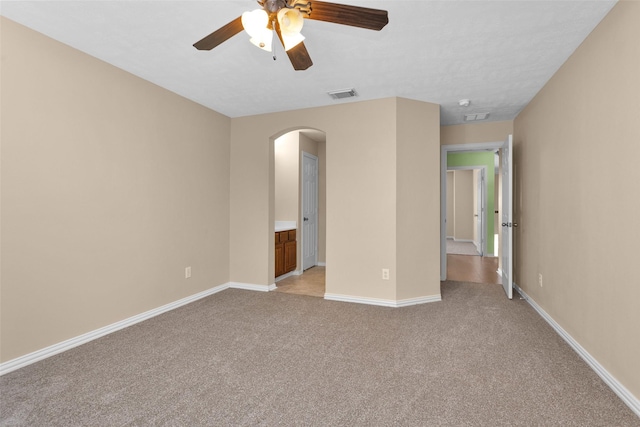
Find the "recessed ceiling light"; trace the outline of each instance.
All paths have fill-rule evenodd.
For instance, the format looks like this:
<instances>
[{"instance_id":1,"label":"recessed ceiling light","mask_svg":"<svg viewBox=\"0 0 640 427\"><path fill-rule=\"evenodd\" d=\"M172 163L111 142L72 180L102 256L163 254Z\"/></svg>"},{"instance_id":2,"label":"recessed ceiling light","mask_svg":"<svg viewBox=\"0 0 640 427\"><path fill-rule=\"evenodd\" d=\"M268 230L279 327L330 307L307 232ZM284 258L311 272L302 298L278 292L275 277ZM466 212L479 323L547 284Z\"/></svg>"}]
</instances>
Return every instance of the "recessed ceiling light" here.
<instances>
[{"instance_id":1,"label":"recessed ceiling light","mask_svg":"<svg viewBox=\"0 0 640 427\"><path fill-rule=\"evenodd\" d=\"M470 100L468 99L462 99L458 102L461 107L468 107L470 104Z\"/></svg>"}]
</instances>

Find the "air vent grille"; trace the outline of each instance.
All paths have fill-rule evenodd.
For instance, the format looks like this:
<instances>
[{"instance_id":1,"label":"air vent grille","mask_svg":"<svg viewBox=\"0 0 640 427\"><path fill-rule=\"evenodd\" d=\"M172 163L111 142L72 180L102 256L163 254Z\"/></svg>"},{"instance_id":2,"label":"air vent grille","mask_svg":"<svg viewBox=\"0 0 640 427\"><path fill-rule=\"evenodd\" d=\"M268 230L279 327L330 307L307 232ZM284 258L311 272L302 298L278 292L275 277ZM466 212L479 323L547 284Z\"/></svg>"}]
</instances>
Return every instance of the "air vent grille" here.
<instances>
[{"instance_id":1,"label":"air vent grille","mask_svg":"<svg viewBox=\"0 0 640 427\"><path fill-rule=\"evenodd\" d=\"M358 96L356 90L352 88L353 89L348 89L340 90L329 92L328 93L331 98L335 100L349 98Z\"/></svg>"},{"instance_id":2,"label":"air vent grille","mask_svg":"<svg viewBox=\"0 0 640 427\"><path fill-rule=\"evenodd\" d=\"M465 114L464 117L464 121L473 121L484 120L488 118L490 113L477 113L473 114Z\"/></svg>"}]
</instances>

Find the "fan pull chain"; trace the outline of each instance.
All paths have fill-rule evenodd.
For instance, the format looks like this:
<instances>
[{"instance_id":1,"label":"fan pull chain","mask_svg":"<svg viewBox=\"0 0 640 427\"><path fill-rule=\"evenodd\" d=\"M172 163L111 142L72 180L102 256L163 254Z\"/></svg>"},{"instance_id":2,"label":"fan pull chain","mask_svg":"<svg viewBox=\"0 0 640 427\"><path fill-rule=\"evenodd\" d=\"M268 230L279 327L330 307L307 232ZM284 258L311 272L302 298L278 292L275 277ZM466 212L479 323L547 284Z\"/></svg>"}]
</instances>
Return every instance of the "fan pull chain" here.
<instances>
[{"instance_id":1,"label":"fan pull chain","mask_svg":"<svg viewBox=\"0 0 640 427\"><path fill-rule=\"evenodd\" d=\"M272 29L273 27L272 36L272 41L273 57L274 62L276 59L276 45L275 41L276 25L276 20L274 19L272 23Z\"/></svg>"}]
</instances>

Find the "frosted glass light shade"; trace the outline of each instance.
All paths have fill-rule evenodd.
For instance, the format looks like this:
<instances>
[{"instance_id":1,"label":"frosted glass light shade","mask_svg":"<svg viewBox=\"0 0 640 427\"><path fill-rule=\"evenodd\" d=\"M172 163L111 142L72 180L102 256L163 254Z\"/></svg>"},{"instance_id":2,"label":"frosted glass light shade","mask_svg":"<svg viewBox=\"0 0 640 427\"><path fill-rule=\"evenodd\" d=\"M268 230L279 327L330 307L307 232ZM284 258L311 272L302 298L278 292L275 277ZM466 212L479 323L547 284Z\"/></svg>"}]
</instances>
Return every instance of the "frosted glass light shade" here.
<instances>
[{"instance_id":1,"label":"frosted glass light shade","mask_svg":"<svg viewBox=\"0 0 640 427\"><path fill-rule=\"evenodd\" d=\"M284 45L285 51L289 51L289 50L297 45L302 42L305 38L302 34L298 33L288 33L282 32L281 34Z\"/></svg>"},{"instance_id":2,"label":"frosted glass light shade","mask_svg":"<svg viewBox=\"0 0 640 427\"><path fill-rule=\"evenodd\" d=\"M278 11L277 17L281 32L285 33L298 33L302 30L304 19L301 13L298 9L291 9L283 8Z\"/></svg>"},{"instance_id":3,"label":"frosted glass light shade","mask_svg":"<svg viewBox=\"0 0 640 427\"><path fill-rule=\"evenodd\" d=\"M251 43L260 48L267 51L271 52L272 50L273 31L265 28L262 32L255 37L252 37L250 40Z\"/></svg>"},{"instance_id":4,"label":"frosted glass light shade","mask_svg":"<svg viewBox=\"0 0 640 427\"><path fill-rule=\"evenodd\" d=\"M304 18L298 9L291 9L283 8L278 12L277 17L282 38L285 50L287 51L294 47L303 41L305 38L300 32L303 26Z\"/></svg>"},{"instance_id":5,"label":"frosted glass light shade","mask_svg":"<svg viewBox=\"0 0 640 427\"><path fill-rule=\"evenodd\" d=\"M267 12L262 9L256 9L256 10L244 12L242 15L241 21L244 29L251 37L258 37L262 35L264 30L267 29L268 22L269 20Z\"/></svg>"}]
</instances>

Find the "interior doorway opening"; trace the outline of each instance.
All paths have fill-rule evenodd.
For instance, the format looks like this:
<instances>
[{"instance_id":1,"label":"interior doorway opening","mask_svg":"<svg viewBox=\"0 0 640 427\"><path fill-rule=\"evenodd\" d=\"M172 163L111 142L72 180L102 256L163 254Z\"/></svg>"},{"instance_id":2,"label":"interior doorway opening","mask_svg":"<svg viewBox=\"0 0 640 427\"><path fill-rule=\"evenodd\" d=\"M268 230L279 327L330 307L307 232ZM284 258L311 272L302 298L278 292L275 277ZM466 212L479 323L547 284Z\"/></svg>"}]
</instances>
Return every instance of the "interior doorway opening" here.
<instances>
[{"instance_id":1,"label":"interior doorway opening","mask_svg":"<svg viewBox=\"0 0 640 427\"><path fill-rule=\"evenodd\" d=\"M472 281L487 283L503 283L503 274L501 270L502 258L502 251L498 244L499 239L495 235L502 235L499 208L502 202L501 186L499 184L503 178L499 172L504 169L496 154L505 149L511 140L510 135L506 142L478 143L470 144L448 145L441 147L441 281L448 280ZM453 169L473 169L486 166L487 170L485 187L487 200L484 212L484 227L483 257L468 257L463 255L447 254L447 238L451 232L451 217L448 211L452 208L450 198L451 192L448 186L447 171ZM473 162L472 158L481 158L485 160L478 162ZM507 258L512 259L510 254Z\"/></svg>"},{"instance_id":2,"label":"interior doorway opening","mask_svg":"<svg viewBox=\"0 0 640 427\"><path fill-rule=\"evenodd\" d=\"M446 220L446 254L477 256L493 256L493 246L487 243L488 239L493 237L488 235L487 221L493 220L486 206L490 200L493 205L494 193L487 190L487 165L466 165L464 166L448 166L446 182L447 215Z\"/></svg>"},{"instance_id":3,"label":"interior doorway opening","mask_svg":"<svg viewBox=\"0 0 640 427\"><path fill-rule=\"evenodd\" d=\"M275 290L281 292L324 297L325 289L326 251L326 133L313 129L297 129L286 132L273 140L274 148L274 183L273 200L275 224L274 249L274 278Z\"/></svg>"}]
</instances>

